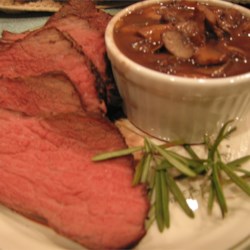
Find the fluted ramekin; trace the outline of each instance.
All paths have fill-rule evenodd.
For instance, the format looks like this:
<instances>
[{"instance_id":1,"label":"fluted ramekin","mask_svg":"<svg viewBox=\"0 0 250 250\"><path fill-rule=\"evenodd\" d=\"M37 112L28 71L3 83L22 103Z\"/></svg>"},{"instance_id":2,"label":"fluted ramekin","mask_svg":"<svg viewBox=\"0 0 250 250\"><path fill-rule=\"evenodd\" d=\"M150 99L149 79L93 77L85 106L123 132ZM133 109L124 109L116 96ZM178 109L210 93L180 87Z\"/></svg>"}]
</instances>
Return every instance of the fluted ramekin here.
<instances>
[{"instance_id":1,"label":"fluted ramekin","mask_svg":"<svg viewBox=\"0 0 250 250\"><path fill-rule=\"evenodd\" d=\"M113 37L114 27L119 20L130 11L146 6L160 2L165 2L170 0L149 0L134 4L124 9L113 17L106 30L105 39L108 56L111 62L114 76L121 96L124 103L124 110L128 118L135 126L151 135L164 140L173 141L177 140L187 143L198 143L203 141L205 134L212 135L218 132L222 124L232 119L238 120L243 120L250 112L250 72L244 74L231 77L208 79L198 79L174 76L169 75L149 69L136 63L124 55L116 45ZM241 6L224 1L218 0L199 0L197 1L208 2L212 5L223 7L235 8L250 18L250 10Z\"/></svg>"}]
</instances>

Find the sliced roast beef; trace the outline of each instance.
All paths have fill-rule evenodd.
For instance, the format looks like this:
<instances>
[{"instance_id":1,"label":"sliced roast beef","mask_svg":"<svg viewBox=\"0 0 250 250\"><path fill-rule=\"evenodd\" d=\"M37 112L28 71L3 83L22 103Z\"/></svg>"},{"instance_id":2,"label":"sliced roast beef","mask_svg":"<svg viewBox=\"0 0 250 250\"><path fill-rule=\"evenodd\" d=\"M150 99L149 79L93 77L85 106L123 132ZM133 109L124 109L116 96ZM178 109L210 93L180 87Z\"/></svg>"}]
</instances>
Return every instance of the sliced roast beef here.
<instances>
[{"instance_id":1,"label":"sliced roast beef","mask_svg":"<svg viewBox=\"0 0 250 250\"><path fill-rule=\"evenodd\" d=\"M64 18L64 17L72 14L81 17L82 19L87 20L90 26L91 27L102 32L106 31L105 30L107 25L111 18L111 16L102 11L97 9L93 1L91 0L69 0L67 4L66 4L57 12L50 18L48 23L52 22L57 19Z\"/></svg>"},{"instance_id":2,"label":"sliced roast beef","mask_svg":"<svg viewBox=\"0 0 250 250\"><path fill-rule=\"evenodd\" d=\"M94 155L103 151L120 149L125 146L123 139L118 131L112 123L100 116L96 117L88 115L64 114L45 118L41 117L30 117L4 110L0 110L0 151L1 155L0 166L0 202L8 207L25 215L48 225L58 232L91 249L124 249L134 244L145 234L144 223L148 208L148 204L143 186L132 187L133 170L131 158L127 157L96 163L90 161Z\"/></svg>"},{"instance_id":3,"label":"sliced roast beef","mask_svg":"<svg viewBox=\"0 0 250 250\"><path fill-rule=\"evenodd\" d=\"M91 27L90 23L85 19L73 14L68 14L62 18L54 19L54 18L46 24L46 27L54 27L63 32L68 34L82 49L85 54L93 63L101 74L103 78L107 78L106 73L106 64L105 55L106 51L104 39L104 31L106 30L100 31L95 28ZM21 40L26 36L33 32L37 32L38 30L31 31L27 31L20 33L15 33L8 31L4 30L2 33L1 42L4 43L11 43L16 41ZM42 26L39 30L44 28Z\"/></svg>"},{"instance_id":4,"label":"sliced roast beef","mask_svg":"<svg viewBox=\"0 0 250 250\"><path fill-rule=\"evenodd\" d=\"M61 31L68 34L80 47L84 53L92 62L98 71L102 79L98 85L97 90L100 98L103 99L108 107L108 111L113 110L113 111L108 113L114 113L114 107L119 108L121 104L121 99L114 81L110 66L106 56L106 50L104 38L104 31L105 30L101 31L92 26L90 22L82 17L76 16L78 15L69 14L63 18L59 18L48 22L47 27L55 27ZM98 14L101 12L97 12Z\"/></svg>"},{"instance_id":5,"label":"sliced roast beef","mask_svg":"<svg viewBox=\"0 0 250 250\"><path fill-rule=\"evenodd\" d=\"M70 15L63 18L59 19L52 22L45 27L53 27L54 27L62 32L76 44L79 48L88 58L93 64L96 69L93 70L98 72L100 76L98 80L98 86L96 86L97 91L100 99L106 101L107 99L106 85L108 85L112 78L107 73L107 67L106 50L104 41L104 37L103 33L91 28L86 20L74 15ZM20 33L14 33L6 31L2 32L2 37L0 45L0 51L10 47L12 43L19 41L25 38L25 36L30 35L33 33L40 32L44 27L33 31Z\"/></svg>"},{"instance_id":6,"label":"sliced roast beef","mask_svg":"<svg viewBox=\"0 0 250 250\"><path fill-rule=\"evenodd\" d=\"M92 28L91 27L88 21L78 16L74 15L67 15L66 17L51 21L46 25L50 27L55 27L61 31L66 33L70 35L73 40L79 45L85 54L93 63L101 74L103 78L106 78L106 66L105 55L106 51L103 32L97 30Z\"/></svg>"},{"instance_id":7,"label":"sliced roast beef","mask_svg":"<svg viewBox=\"0 0 250 250\"><path fill-rule=\"evenodd\" d=\"M69 38L74 41L93 64L102 78L98 80L96 88L98 93L98 97L105 102L111 112L107 112L113 114L117 109L119 110L121 106L121 99L114 81L111 71L109 63L106 56L106 50L104 40L104 35L105 29L111 17L111 16L101 11L97 10L94 4L91 0L84 1L78 0L70 0L63 8L49 19L45 27L54 27L71 37ZM12 33L5 30L2 35L2 42L5 46L0 46L0 51L8 48L10 43L22 40L27 35L31 33L27 31L19 34ZM106 110L105 106L101 105L101 110ZM39 32L37 30L32 32Z\"/></svg>"},{"instance_id":8,"label":"sliced roast beef","mask_svg":"<svg viewBox=\"0 0 250 250\"><path fill-rule=\"evenodd\" d=\"M71 36L82 48L85 54L89 57L100 72L105 79L106 77L106 69L105 54L106 50L104 40L104 35L106 27L111 18L111 16L103 12L98 10L92 0L70 0L69 2L50 18L46 24L46 26L53 26L71 35Z\"/></svg>"},{"instance_id":9,"label":"sliced roast beef","mask_svg":"<svg viewBox=\"0 0 250 250\"><path fill-rule=\"evenodd\" d=\"M5 108L11 110L23 112L28 115L44 115L62 113L73 112L77 112L82 111L82 107L80 97L73 84L63 73L52 73L44 74L32 77L22 77L10 79L11 78L0 78L0 107Z\"/></svg>"},{"instance_id":10,"label":"sliced roast beef","mask_svg":"<svg viewBox=\"0 0 250 250\"><path fill-rule=\"evenodd\" d=\"M38 75L47 72L61 70L66 74L75 85L80 94L86 109L92 112L98 112L101 110L105 110L105 104L99 99L96 87L98 87L100 79L99 74L95 71L93 65L82 52L75 43L58 30L54 28L46 28L30 34L23 39L17 41L8 49L0 52L0 76L12 78L21 76Z\"/></svg>"}]
</instances>

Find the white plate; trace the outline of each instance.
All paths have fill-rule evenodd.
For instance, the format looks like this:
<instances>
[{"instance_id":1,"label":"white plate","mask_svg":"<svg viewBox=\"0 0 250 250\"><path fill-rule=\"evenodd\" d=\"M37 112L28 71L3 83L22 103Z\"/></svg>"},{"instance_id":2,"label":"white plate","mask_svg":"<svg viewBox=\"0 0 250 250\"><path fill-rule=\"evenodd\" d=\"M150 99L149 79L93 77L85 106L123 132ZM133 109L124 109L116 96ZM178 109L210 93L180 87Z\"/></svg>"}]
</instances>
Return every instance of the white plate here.
<instances>
[{"instance_id":1,"label":"white plate","mask_svg":"<svg viewBox=\"0 0 250 250\"><path fill-rule=\"evenodd\" d=\"M173 202L171 204L171 227L163 233L159 233L156 224L152 226L147 234L135 249L138 250L163 250L167 249L174 250L207 250L246 249L250 249L250 199L232 186L227 194L229 213L225 219L221 219L217 206L212 216L207 216L206 206L201 197L198 183L192 183L189 187L185 187L187 198L190 198L195 209L195 219L190 219L179 209L178 205ZM50 229L25 218L5 208L0 206L0 250L25 250L29 249L36 250L83 250L84 248L77 244L65 238L60 236ZM245 121L241 123L237 132L227 141L223 145L222 150L229 159L233 159L250 153L250 115ZM23 31L41 25L46 21L47 17L24 19L19 20L8 18L0 18L0 32L4 29L15 31ZM250 161L246 167L250 170ZM201 147L197 147L197 150L201 151Z\"/></svg>"}]
</instances>

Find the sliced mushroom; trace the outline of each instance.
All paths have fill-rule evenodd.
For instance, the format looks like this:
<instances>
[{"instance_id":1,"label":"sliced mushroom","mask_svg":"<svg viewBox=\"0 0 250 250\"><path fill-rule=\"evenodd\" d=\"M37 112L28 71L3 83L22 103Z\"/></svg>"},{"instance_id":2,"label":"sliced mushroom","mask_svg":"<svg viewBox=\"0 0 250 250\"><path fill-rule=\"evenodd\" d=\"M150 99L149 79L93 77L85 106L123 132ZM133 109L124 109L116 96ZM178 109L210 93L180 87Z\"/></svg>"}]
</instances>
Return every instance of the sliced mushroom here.
<instances>
[{"instance_id":1,"label":"sliced mushroom","mask_svg":"<svg viewBox=\"0 0 250 250\"><path fill-rule=\"evenodd\" d=\"M169 25L163 24L154 24L156 25L152 25L146 26L138 30L138 34L139 34L143 37L149 39L153 42L156 42L161 41L162 34L167 30L171 28Z\"/></svg>"},{"instance_id":2,"label":"sliced mushroom","mask_svg":"<svg viewBox=\"0 0 250 250\"><path fill-rule=\"evenodd\" d=\"M195 61L198 65L206 66L213 65L222 64L226 62L228 58L228 54L224 51L226 50L218 49L217 47L210 45L205 45L205 46L198 48L195 53L193 57Z\"/></svg>"},{"instance_id":3,"label":"sliced mushroom","mask_svg":"<svg viewBox=\"0 0 250 250\"><path fill-rule=\"evenodd\" d=\"M194 53L194 49L190 42L181 32L173 30L174 31L167 31L163 33L162 37L164 45L167 50L174 55L179 58L186 59L188 59L192 57Z\"/></svg>"},{"instance_id":4,"label":"sliced mushroom","mask_svg":"<svg viewBox=\"0 0 250 250\"><path fill-rule=\"evenodd\" d=\"M187 21L181 22L176 25L177 29L191 40L196 46L201 46L204 42L205 44L205 30L204 25L201 24L203 23L197 23L197 22L193 20L189 20Z\"/></svg>"}]
</instances>

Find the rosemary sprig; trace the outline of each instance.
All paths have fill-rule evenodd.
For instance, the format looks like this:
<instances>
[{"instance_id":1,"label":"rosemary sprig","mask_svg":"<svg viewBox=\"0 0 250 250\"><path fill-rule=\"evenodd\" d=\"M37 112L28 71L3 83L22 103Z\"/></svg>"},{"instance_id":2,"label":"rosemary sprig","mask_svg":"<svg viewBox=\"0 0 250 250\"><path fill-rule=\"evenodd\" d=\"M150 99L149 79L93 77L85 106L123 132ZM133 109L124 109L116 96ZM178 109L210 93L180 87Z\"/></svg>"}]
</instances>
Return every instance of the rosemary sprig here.
<instances>
[{"instance_id":1,"label":"rosemary sprig","mask_svg":"<svg viewBox=\"0 0 250 250\"><path fill-rule=\"evenodd\" d=\"M208 210L210 214L213 206L213 201L216 199L219 205L221 212L223 218L228 211L227 204L223 191L223 185L225 181L225 176L222 174L226 174L234 184L236 184L243 191L250 196L250 187L244 179L235 174L236 171L245 171L239 167L250 159L250 156L245 156L227 163L223 162L222 158L219 152L219 146L222 141L227 138L236 130L236 127L232 127L228 128L233 121L232 119L223 125L216 138L213 144L209 138L205 138L205 144L208 150L207 160L207 164L206 173L210 174L210 193L208 203ZM212 169L210 173L209 172Z\"/></svg>"},{"instance_id":2,"label":"rosemary sprig","mask_svg":"<svg viewBox=\"0 0 250 250\"><path fill-rule=\"evenodd\" d=\"M137 185L142 183L147 186L148 196L151 206L146 223L147 229L155 219L160 232L170 226L170 195L172 195L186 214L193 219L194 214L187 203L184 195L178 185L179 180L185 178L192 180L196 178L203 178L205 183L209 183L208 212L211 213L216 200L221 210L222 217L224 217L228 211L228 207L224 193L224 186L229 180L235 184L250 197L250 187L246 180L250 176L250 172L240 167L245 163L250 160L250 155L239 158L228 163L224 162L219 151L219 147L222 141L230 136L236 129L235 127L229 127L233 121L229 121L223 125L214 141L206 135L204 139L204 144L207 149L207 157L203 160L196 154L190 145L182 145L190 157L186 157L167 148L165 144L161 145L157 145L147 138L144 139L144 145L98 155L93 158L93 161L100 161L132 154L139 151L142 153L142 157L136 167L132 185ZM244 174L241 177L237 175L237 171ZM176 170L174 175L172 169ZM179 173L177 176L176 171Z\"/></svg>"}]
</instances>

